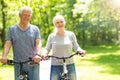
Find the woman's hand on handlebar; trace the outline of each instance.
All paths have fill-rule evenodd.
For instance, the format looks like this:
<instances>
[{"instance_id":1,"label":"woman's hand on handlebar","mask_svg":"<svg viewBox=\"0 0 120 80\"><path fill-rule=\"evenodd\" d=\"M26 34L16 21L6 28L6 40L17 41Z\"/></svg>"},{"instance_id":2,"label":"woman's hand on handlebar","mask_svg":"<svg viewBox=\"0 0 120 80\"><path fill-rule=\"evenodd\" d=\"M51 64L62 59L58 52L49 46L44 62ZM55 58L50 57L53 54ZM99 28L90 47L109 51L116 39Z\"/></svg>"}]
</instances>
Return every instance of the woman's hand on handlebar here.
<instances>
[{"instance_id":1,"label":"woman's hand on handlebar","mask_svg":"<svg viewBox=\"0 0 120 80\"><path fill-rule=\"evenodd\" d=\"M46 60L46 57L49 55L45 54L42 54L41 56L42 60Z\"/></svg>"},{"instance_id":2,"label":"woman's hand on handlebar","mask_svg":"<svg viewBox=\"0 0 120 80\"><path fill-rule=\"evenodd\" d=\"M86 51L84 50L80 51L77 51L77 53L79 53L83 58L86 54Z\"/></svg>"}]
</instances>

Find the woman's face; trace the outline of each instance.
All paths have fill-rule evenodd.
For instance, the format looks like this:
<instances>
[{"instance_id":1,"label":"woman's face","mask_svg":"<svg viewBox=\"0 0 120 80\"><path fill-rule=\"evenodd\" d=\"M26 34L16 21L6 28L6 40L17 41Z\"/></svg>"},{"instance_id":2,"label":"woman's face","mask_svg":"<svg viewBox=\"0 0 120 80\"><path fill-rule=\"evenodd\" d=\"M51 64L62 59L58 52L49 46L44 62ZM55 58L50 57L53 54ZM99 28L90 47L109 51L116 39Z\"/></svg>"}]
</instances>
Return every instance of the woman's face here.
<instances>
[{"instance_id":1,"label":"woman's face","mask_svg":"<svg viewBox=\"0 0 120 80\"><path fill-rule=\"evenodd\" d=\"M56 23L54 24L57 29L63 29L65 25L64 20L60 19L58 19L54 22Z\"/></svg>"}]
</instances>

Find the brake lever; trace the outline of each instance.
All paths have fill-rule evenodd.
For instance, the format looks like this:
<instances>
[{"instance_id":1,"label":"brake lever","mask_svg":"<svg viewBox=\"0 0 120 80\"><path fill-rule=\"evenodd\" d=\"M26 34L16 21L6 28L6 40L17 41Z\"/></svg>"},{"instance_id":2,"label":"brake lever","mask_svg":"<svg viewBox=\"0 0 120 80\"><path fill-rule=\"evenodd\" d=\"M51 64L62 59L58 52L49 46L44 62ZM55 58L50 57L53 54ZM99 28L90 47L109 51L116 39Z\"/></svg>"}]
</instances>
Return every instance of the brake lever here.
<instances>
[{"instance_id":1,"label":"brake lever","mask_svg":"<svg viewBox=\"0 0 120 80\"><path fill-rule=\"evenodd\" d=\"M84 57L83 53L79 51L75 52L82 57Z\"/></svg>"}]
</instances>

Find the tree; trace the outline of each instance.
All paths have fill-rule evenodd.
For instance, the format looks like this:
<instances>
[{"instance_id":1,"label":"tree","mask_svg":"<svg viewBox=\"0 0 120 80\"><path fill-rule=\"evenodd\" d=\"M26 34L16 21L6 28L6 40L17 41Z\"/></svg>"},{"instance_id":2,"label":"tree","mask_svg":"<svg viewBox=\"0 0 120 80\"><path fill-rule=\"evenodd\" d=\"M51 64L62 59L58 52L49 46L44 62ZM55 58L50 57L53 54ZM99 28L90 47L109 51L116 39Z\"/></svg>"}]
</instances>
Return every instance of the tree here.
<instances>
[{"instance_id":1,"label":"tree","mask_svg":"<svg viewBox=\"0 0 120 80\"><path fill-rule=\"evenodd\" d=\"M0 35L2 43L3 41L2 48L4 43L5 43L5 34L6 22L6 13L5 6L6 8L4 1L5 0L1 0L0 4L1 2L1 8L2 20L2 29L0 29L0 33L2 33Z\"/></svg>"}]
</instances>

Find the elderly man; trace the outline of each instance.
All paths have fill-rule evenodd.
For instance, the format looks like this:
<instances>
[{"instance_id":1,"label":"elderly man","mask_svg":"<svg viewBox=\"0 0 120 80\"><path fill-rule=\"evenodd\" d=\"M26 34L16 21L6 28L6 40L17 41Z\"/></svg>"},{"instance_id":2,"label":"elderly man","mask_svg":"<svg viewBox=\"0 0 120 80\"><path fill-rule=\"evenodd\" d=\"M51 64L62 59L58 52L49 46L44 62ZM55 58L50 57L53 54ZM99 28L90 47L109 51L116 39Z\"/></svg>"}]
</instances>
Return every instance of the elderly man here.
<instances>
[{"instance_id":1,"label":"elderly man","mask_svg":"<svg viewBox=\"0 0 120 80\"><path fill-rule=\"evenodd\" d=\"M42 59L36 54L39 54L40 49L41 45L41 38L40 33L38 27L29 23L30 20L32 15L32 9L30 7L26 6L22 8L21 8L19 12L20 21L19 24L13 25L15 26L10 27L6 38L6 43L5 43L3 52L1 60L2 63L7 63L8 58L7 57L8 54L11 46L13 47L13 55L14 55L13 57L14 61L19 62L23 62L29 60L29 57L32 57L34 62L34 63L38 63L38 64L35 64L31 66L32 65L26 65L28 64L23 65L23 70L28 72L28 76L29 80L40 80L39 77L39 62ZM20 66L19 64L15 64L14 67L15 76L15 80L19 80L19 76L18 76L20 73Z\"/></svg>"}]
</instances>

